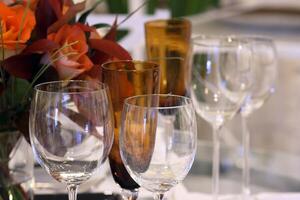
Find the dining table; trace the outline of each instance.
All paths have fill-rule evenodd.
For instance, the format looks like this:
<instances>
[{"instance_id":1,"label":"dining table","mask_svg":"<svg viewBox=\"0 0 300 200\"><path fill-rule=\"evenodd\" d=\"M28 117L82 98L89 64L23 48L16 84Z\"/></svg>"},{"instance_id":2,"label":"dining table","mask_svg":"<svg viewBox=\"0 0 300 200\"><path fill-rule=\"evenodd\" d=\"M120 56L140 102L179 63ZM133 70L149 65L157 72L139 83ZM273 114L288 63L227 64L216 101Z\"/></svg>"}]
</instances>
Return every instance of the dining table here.
<instances>
[{"instance_id":1,"label":"dining table","mask_svg":"<svg viewBox=\"0 0 300 200\"><path fill-rule=\"evenodd\" d=\"M248 124L251 135L250 169L251 175L251 194L258 200L292 200L300 199L300 113L300 8L298 13L280 13L277 9L275 13L268 12L271 17L261 11L256 15L250 12L236 12L228 15L229 10L221 11L212 11L189 17L192 23L192 36L201 35L242 35L247 36L252 35L272 38L276 45L278 65L278 74L275 91L260 109L254 112L249 118ZM168 194L169 199L183 199L187 200L198 199L211 199L212 139L211 126L198 116L198 147L194 163L189 173L183 182L174 187ZM242 149L240 117L236 116L223 127L221 135L222 140L221 149L220 176L220 198L225 199L240 195L242 190L242 165L243 153ZM108 195L120 194L120 188L114 183L107 162L99 170L93 179L80 188L80 193L96 193ZM65 188L53 180L37 165L35 169L36 188L35 195L66 193ZM151 194L141 188L140 199L151 199ZM136 44L139 48L143 48L143 44ZM125 48L137 48L130 46L125 46ZM268 21L267 16L274 21Z\"/></svg>"}]
</instances>

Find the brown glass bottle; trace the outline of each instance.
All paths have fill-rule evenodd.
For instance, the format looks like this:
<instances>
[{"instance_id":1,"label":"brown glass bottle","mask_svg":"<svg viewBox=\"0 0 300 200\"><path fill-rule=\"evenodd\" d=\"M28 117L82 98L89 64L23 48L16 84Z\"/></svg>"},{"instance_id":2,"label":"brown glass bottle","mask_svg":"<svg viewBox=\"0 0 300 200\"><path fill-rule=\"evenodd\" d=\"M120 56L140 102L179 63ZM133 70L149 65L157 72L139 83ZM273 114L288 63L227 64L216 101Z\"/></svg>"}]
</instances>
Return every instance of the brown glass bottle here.
<instances>
[{"instance_id":1,"label":"brown glass bottle","mask_svg":"<svg viewBox=\"0 0 300 200\"><path fill-rule=\"evenodd\" d=\"M113 177L115 181L115 182L119 184L121 188L129 190L133 190L138 188L140 187L131 177L127 171L120 158L116 158L120 156L121 155L115 155L112 153L111 152L109 159L110 166ZM118 146L117 149L119 149Z\"/></svg>"},{"instance_id":2,"label":"brown glass bottle","mask_svg":"<svg viewBox=\"0 0 300 200\"><path fill-rule=\"evenodd\" d=\"M123 106L124 101L127 97L143 94L154 94L159 92L159 69L158 65L152 62L134 61L113 61L104 64L101 68L102 74L102 81L108 85L110 91L111 97L114 113L115 127L114 132L114 140L113 145L111 151L109 155L109 161L112 175L115 181L115 182L119 184L121 188L129 190L134 190L140 187L131 177L127 171L123 163L120 155L119 144L119 128L121 124L121 114Z\"/></svg>"},{"instance_id":3,"label":"brown glass bottle","mask_svg":"<svg viewBox=\"0 0 300 200\"><path fill-rule=\"evenodd\" d=\"M149 21L145 23L145 31L146 51L148 60L153 61L158 63L160 67L160 94L167 94L186 95L186 87L188 84L189 79L190 53L191 24L187 19L171 19L169 20L157 20Z\"/></svg>"}]
</instances>

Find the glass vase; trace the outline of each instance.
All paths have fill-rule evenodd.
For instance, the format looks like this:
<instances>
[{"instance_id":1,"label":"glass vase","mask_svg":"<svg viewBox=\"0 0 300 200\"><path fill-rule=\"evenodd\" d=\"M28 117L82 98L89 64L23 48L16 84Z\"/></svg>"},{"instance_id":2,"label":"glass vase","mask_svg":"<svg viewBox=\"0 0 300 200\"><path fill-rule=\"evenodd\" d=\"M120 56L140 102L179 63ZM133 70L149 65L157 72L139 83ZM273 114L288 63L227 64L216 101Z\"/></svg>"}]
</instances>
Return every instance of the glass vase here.
<instances>
[{"instance_id":1,"label":"glass vase","mask_svg":"<svg viewBox=\"0 0 300 200\"><path fill-rule=\"evenodd\" d=\"M31 148L29 144L20 132L16 131L7 131L3 132L0 132L0 200L33 200L33 177L34 161Z\"/></svg>"}]
</instances>

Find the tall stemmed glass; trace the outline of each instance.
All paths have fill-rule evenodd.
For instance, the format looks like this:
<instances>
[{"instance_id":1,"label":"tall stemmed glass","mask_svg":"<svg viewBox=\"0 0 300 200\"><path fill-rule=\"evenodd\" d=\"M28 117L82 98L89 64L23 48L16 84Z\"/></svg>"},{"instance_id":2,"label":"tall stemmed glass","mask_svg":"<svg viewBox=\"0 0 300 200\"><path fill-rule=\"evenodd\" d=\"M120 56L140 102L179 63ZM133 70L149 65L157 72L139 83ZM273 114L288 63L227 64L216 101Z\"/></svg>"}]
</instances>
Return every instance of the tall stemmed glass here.
<instances>
[{"instance_id":1,"label":"tall stemmed glass","mask_svg":"<svg viewBox=\"0 0 300 200\"><path fill-rule=\"evenodd\" d=\"M121 123L121 116L124 100L131 96L143 94L154 94L159 92L159 66L153 62L141 61L133 61L119 60L105 63L101 66L103 82L108 85L111 94L115 120L114 127L114 133L115 135L112 149L109 155L109 161L112 174L115 181L122 189L122 195L123 199L134 200L138 198L138 188L140 187L130 176L125 168L121 159L119 147L119 135Z\"/></svg>"},{"instance_id":2,"label":"tall stemmed glass","mask_svg":"<svg viewBox=\"0 0 300 200\"><path fill-rule=\"evenodd\" d=\"M250 198L250 171L249 164L250 142L250 133L247 127L247 119L250 114L261 107L268 98L275 90L275 84L277 76L277 58L275 46L272 40L267 38L259 37L244 37L250 44L253 51L252 62L253 67L254 71L254 77L253 86L251 90L250 95L247 99L240 112L241 116L242 124L242 136L244 152L243 160L243 198L246 199Z\"/></svg>"},{"instance_id":3,"label":"tall stemmed glass","mask_svg":"<svg viewBox=\"0 0 300 200\"><path fill-rule=\"evenodd\" d=\"M143 95L131 97L126 99L123 108L120 140L120 146L121 156L126 168L133 179L141 186L154 194L155 199L159 200L163 199L165 193L183 180L189 171L193 162L196 150L197 136L196 120L193 105L189 98L181 96L159 94L161 95Z\"/></svg>"},{"instance_id":4,"label":"tall stemmed glass","mask_svg":"<svg viewBox=\"0 0 300 200\"><path fill-rule=\"evenodd\" d=\"M217 199L219 191L219 166L220 136L220 130L224 123L233 117L241 107L247 96L251 86L252 78L252 73L250 64L252 52L247 42L229 37L225 36L200 36L193 39L193 53L189 92L196 110L196 112L208 122L210 123L213 129L213 169L212 186L213 198Z\"/></svg>"},{"instance_id":5,"label":"tall stemmed glass","mask_svg":"<svg viewBox=\"0 0 300 200\"><path fill-rule=\"evenodd\" d=\"M113 122L111 104L107 86L98 82L88 81L81 81L62 81L43 83L35 87L31 110L30 111L30 137L34 155L39 164L55 179L60 182L66 183L70 200L76 200L78 186L90 178L95 170L102 164L107 157L112 145L113 137Z\"/></svg>"}]
</instances>

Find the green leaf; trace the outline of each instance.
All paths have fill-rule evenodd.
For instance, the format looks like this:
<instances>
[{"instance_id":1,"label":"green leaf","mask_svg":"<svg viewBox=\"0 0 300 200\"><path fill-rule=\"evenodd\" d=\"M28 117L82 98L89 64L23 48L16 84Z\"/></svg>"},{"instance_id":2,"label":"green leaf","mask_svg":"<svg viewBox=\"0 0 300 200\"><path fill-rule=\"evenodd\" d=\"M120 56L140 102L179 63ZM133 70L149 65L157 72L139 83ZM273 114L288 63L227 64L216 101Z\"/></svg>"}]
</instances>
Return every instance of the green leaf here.
<instances>
[{"instance_id":1,"label":"green leaf","mask_svg":"<svg viewBox=\"0 0 300 200\"><path fill-rule=\"evenodd\" d=\"M169 3L172 17L180 17L184 16L191 15L203 12L211 8L216 7L218 6L219 2L219 0L193 0L183 1L173 0L169 0Z\"/></svg>"},{"instance_id":2,"label":"green leaf","mask_svg":"<svg viewBox=\"0 0 300 200\"><path fill-rule=\"evenodd\" d=\"M5 107L0 106L0 112L2 112L5 110L3 109L8 110L14 108L21 104L23 97L26 93L27 92L29 87L30 87L30 83L27 80L18 78L14 78L14 80L10 79L7 84L7 88L3 91L2 95L0 95L0 105L4 105ZM12 98L15 101L11 101Z\"/></svg>"},{"instance_id":3,"label":"green leaf","mask_svg":"<svg viewBox=\"0 0 300 200\"><path fill-rule=\"evenodd\" d=\"M202 12L207 9L207 8L209 5L209 0L201 0L203 1L195 0L190 0L188 4L186 6L185 14L183 15L190 15Z\"/></svg>"},{"instance_id":4,"label":"green leaf","mask_svg":"<svg viewBox=\"0 0 300 200\"><path fill-rule=\"evenodd\" d=\"M10 130L15 128L13 122L13 120L19 113L20 112L24 111L24 106L22 106L23 102L23 97L28 91L32 91L27 89L30 87L30 83L26 80L18 78L14 78L14 80L10 79L7 84L7 87L0 96L0 129L1 131L6 130Z\"/></svg>"},{"instance_id":5,"label":"green leaf","mask_svg":"<svg viewBox=\"0 0 300 200\"><path fill-rule=\"evenodd\" d=\"M116 41L119 41L125 37L129 32L129 30L127 29L120 29L116 30ZM111 25L103 23L98 23L100 24L96 24L92 26L95 27L97 29L109 27L111 27Z\"/></svg>"},{"instance_id":6,"label":"green leaf","mask_svg":"<svg viewBox=\"0 0 300 200\"><path fill-rule=\"evenodd\" d=\"M27 194L22 191L22 187L19 185L12 185L14 186L10 186L10 193L12 196L12 198L10 199L15 200L23 200L29 198L25 196Z\"/></svg>"},{"instance_id":7,"label":"green leaf","mask_svg":"<svg viewBox=\"0 0 300 200\"><path fill-rule=\"evenodd\" d=\"M14 128L10 126L11 119L12 115L11 117L9 112L0 112L0 132L1 132L12 129Z\"/></svg>"},{"instance_id":8,"label":"green leaf","mask_svg":"<svg viewBox=\"0 0 300 200\"><path fill-rule=\"evenodd\" d=\"M118 31L117 29L116 40L119 41L125 37L129 32L129 30L127 29L119 29Z\"/></svg>"},{"instance_id":9,"label":"green leaf","mask_svg":"<svg viewBox=\"0 0 300 200\"><path fill-rule=\"evenodd\" d=\"M93 27L95 27L97 30L99 28L110 27L111 25L104 23L97 23L99 24L94 24Z\"/></svg>"},{"instance_id":10,"label":"green leaf","mask_svg":"<svg viewBox=\"0 0 300 200\"><path fill-rule=\"evenodd\" d=\"M85 24L86 22L86 20L89 14L95 10L100 3L104 2L104 0L97 0L95 4L88 10L83 13L80 17L78 21L79 22Z\"/></svg>"},{"instance_id":11,"label":"green leaf","mask_svg":"<svg viewBox=\"0 0 300 200\"><path fill-rule=\"evenodd\" d=\"M157 6L158 4L158 0L149 0L148 2L147 9L147 13L150 14L154 14Z\"/></svg>"},{"instance_id":12,"label":"green leaf","mask_svg":"<svg viewBox=\"0 0 300 200\"><path fill-rule=\"evenodd\" d=\"M14 95L14 99L16 103L21 102L29 87L30 87L30 83L26 80L18 78L15 78L14 85L14 93L10 95ZM10 84L10 83L11 82L7 83ZM12 93L11 91L10 93Z\"/></svg>"},{"instance_id":13,"label":"green leaf","mask_svg":"<svg viewBox=\"0 0 300 200\"><path fill-rule=\"evenodd\" d=\"M120 14L124 14L128 13L128 1L126 0L106 0L106 2L108 6L109 12L111 13Z\"/></svg>"},{"instance_id":14,"label":"green leaf","mask_svg":"<svg viewBox=\"0 0 300 200\"><path fill-rule=\"evenodd\" d=\"M181 1L173 0L169 0L169 7L170 5L171 14L173 18L178 17L184 16L185 15L185 11L186 5L188 2L189 1Z\"/></svg>"},{"instance_id":15,"label":"green leaf","mask_svg":"<svg viewBox=\"0 0 300 200\"><path fill-rule=\"evenodd\" d=\"M220 5L220 4L219 0L212 0L212 5L215 7L219 7Z\"/></svg>"}]
</instances>

